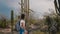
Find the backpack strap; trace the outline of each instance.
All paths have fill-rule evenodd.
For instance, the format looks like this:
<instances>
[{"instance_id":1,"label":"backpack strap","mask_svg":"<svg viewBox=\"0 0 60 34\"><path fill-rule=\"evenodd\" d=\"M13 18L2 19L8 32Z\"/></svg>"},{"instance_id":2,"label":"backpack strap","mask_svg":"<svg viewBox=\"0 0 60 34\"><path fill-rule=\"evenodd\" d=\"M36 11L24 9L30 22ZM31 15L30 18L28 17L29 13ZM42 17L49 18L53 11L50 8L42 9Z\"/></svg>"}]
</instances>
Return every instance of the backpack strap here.
<instances>
[{"instance_id":1,"label":"backpack strap","mask_svg":"<svg viewBox=\"0 0 60 34\"><path fill-rule=\"evenodd\" d=\"M19 26L20 25L20 21L22 20L17 21L19 22Z\"/></svg>"}]
</instances>

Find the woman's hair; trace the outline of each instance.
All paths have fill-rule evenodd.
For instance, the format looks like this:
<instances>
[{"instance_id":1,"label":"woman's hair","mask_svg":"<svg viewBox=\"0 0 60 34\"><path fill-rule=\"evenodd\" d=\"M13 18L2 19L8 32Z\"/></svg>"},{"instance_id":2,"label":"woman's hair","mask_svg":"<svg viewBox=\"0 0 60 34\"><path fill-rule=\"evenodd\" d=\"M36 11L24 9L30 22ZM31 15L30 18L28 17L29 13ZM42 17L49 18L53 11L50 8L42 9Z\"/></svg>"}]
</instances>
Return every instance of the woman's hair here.
<instances>
[{"instance_id":1,"label":"woman's hair","mask_svg":"<svg viewBox=\"0 0 60 34\"><path fill-rule=\"evenodd\" d=\"M21 19L24 19L25 17L25 15L23 14L21 14Z\"/></svg>"}]
</instances>

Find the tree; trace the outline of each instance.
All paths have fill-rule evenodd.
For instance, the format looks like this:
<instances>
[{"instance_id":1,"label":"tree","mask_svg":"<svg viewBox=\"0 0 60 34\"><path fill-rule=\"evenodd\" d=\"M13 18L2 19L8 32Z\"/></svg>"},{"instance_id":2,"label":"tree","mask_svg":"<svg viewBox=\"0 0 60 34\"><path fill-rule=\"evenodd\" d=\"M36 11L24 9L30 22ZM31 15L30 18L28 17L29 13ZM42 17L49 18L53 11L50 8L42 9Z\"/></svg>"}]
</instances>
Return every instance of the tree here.
<instances>
[{"instance_id":1,"label":"tree","mask_svg":"<svg viewBox=\"0 0 60 34\"><path fill-rule=\"evenodd\" d=\"M7 18L3 15L0 16L1 17L0 20L0 27L2 28L6 28L7 26Z\"/></svg>"}]
</instances>

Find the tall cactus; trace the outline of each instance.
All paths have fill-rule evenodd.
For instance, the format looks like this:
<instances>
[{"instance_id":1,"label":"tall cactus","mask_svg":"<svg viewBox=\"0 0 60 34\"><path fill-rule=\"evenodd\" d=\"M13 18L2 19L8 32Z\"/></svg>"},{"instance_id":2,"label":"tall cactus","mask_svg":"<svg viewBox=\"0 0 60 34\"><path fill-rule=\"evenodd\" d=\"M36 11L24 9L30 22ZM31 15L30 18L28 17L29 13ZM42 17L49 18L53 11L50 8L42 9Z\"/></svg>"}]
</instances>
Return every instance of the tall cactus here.
<instances>
[{"instance_id":1,"label":"tall cactus","mask_svg":"<svg viewBox=\"0 0 60 34\"><path fill-rule=\"evenodd\" d=\"M56 0L54 0L54 3L56 12L57 14L57 4Z\"/></svg>"},{"instance_id":2,"label":"tall cactus","mask_svg":"<svg viewBox=\"0 0 60 34\"><path fill-rule=\"evenodd\" d=\"M60 15L60 0L54 0L55 9L57 14ZM59 4L59 8L58 6ZM57 1L58 1L58 2L57 3Z\"/></svg>"},{"instance_id":3,"label":"tall cactus","mask_svg":"<svg viewBox=\"0 0 60 34\"><path fill-rule=\"evenodd\" d=\"M11 11L11 30L12 34L13 34L13 29L14 17L14 13L12 9Z\"/></svg>"},{"instance_id":4,"label":"tall cactus","mask_svg":"<svg viewBox=\"0 0 60 34\"><path fill-rule=\"evenodd\" d=\"M59 7L58 10L60 14L60 0L58 0Z\"/></svg>"}]
</instances>

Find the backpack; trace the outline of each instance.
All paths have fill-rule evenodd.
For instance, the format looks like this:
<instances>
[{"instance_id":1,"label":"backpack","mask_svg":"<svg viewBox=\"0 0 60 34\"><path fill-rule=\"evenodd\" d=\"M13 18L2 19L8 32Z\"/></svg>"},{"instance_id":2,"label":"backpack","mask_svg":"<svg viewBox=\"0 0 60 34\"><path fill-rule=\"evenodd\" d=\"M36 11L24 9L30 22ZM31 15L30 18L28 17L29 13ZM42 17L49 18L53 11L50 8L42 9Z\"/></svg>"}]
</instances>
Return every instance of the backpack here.
<instances>
[{"instance_id":1,"label":"backpack","mask_svg":"<svg viewBox=\"0 0 60 34\"><path fill-rule=\"evenodd\" d=\"M18 21L15 26L15 30L18 31L20 31L20 21Z\"/></svg>"}]
</instances>

